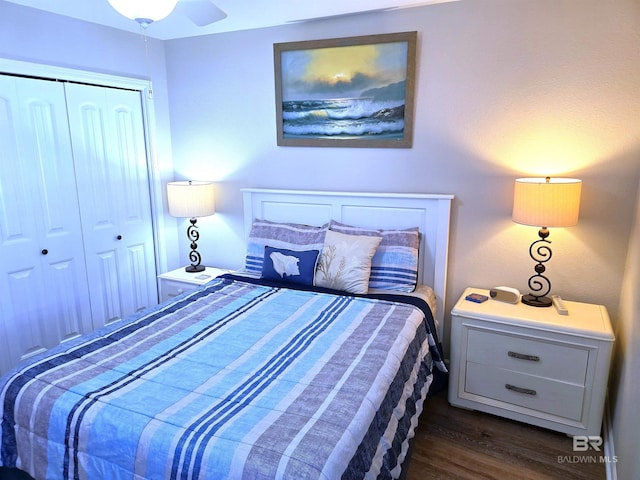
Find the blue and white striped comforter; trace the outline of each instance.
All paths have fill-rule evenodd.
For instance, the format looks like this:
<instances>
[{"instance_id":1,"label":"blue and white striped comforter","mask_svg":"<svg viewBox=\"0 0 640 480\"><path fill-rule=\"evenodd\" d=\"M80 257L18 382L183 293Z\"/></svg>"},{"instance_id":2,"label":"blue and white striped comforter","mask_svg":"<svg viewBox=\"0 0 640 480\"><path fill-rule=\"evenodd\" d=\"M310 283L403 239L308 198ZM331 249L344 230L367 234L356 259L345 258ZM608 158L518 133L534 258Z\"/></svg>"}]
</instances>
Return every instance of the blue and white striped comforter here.
<instances>
[{"instance_id":1,"label":"blue and white striped comforter","mask_svg":"<svg viewBox=\"0 0 640 480\"><path fill-rule=\"evenodd\" d=\"M292 479L391 478L397 476L435 370L446 371L421 309L398 302L286 289L223 278L131 319L117 323L39 356L0 381L0 395L2 448L0 465L21 468L37 479L171 479L288 478Z\"/></svg>"}]
</instances>

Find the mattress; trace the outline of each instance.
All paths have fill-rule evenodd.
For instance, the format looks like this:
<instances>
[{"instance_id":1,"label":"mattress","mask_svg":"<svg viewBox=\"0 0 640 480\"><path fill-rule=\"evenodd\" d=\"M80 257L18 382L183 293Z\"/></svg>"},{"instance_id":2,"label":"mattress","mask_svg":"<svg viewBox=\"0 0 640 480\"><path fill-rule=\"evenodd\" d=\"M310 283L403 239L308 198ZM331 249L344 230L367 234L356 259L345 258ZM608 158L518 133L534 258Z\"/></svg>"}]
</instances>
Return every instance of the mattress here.
<instances>
[{"instance_id":1,"label":"mattress","mask_svg":"<svg viewBox=\"0 0 640 480\"><path fill-rule=\"evenodd\" d=\"M1 438L0 466L21 468L37 479L106 478L112 479L313 478L398 478L426 395L447 377L431 313L421 300L344 295L333 292L286 288L236 276L226 276L132 318L115 323L31 359L0 380Z\"/></svg>"}]
</instances>

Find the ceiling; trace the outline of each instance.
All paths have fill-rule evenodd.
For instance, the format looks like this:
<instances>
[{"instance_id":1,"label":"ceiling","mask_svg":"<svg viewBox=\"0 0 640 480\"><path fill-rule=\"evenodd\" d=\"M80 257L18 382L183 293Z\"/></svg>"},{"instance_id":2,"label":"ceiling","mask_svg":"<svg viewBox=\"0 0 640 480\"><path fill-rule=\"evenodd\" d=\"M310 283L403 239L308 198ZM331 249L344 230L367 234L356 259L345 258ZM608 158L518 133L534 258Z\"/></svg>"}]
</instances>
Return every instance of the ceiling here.
<instances>
[{"instance_id":1,"label":"ceiling","mask_svg":"<svg viewBox=\"0 0 640 480\"><path fill-rule=\"evenodd\" d=\"M268 2L264 0L210 0L213 4L227 14L226 18L206 26L196 26L179 8L195 0L180 0L176 9L166 18L148 26L146 34L150 37L165 40L209 34L252 29L338 16L351 15L374 11L391 10L401 8L410 8L453 0L274 0ZM139 33L140 28L137 23L122 16L112 9L107 0L3 0L9 2L132 32Z\"/></svg>"}]
</instances>

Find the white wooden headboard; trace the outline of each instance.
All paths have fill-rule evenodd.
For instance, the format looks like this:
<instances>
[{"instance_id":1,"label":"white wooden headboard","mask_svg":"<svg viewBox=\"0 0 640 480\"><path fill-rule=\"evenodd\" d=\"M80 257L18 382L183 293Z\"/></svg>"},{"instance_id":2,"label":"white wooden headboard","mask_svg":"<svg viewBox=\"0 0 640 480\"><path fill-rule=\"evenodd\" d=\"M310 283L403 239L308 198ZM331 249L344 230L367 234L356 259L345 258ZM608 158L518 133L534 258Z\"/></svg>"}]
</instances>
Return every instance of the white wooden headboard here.
<instances>
[{"instance_id":1,"label":"white wooden headboard","mask_svg":"<svg viewBox=\"0 0 640 480\"><path fill-rule=\"evenodd\" d=\"M248 239L253 219L262 219L279 222L288 222L319 226L333 219L346 224L367 228L392 229L419 227L421 234L419 276L419 282L429 285L434 289L437 298L436 317L439 327L439 336L442 342L443 333L450 223L450 214L453 195L431 194L362 193L348 192L285 190L248 188L243 190L245 241Z\"/></svg>"}]
</instances>

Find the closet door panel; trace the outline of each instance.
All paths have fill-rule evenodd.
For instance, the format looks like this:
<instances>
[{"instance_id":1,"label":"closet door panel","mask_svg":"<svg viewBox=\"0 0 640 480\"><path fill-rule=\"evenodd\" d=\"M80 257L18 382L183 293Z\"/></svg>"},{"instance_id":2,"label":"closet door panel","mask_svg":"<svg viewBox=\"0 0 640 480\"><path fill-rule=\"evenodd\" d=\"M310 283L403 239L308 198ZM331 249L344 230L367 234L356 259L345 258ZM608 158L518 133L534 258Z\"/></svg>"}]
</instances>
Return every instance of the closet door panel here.
<instances>
[{"instance_id":1,"label":"closet door panel","mask_svg":"<svg viewBox=\"0 0 640 480\"><path fill-rule=\"evenodd\" d=\"M15 265L20 265L21 259L37 248L36 222L33 213L34 208L31 199L31 194L28 190L29 169L27 164L21 160L24 140L24 129L20 125L20 112L19 97L14 77L0 76L0 149L2 157L0 164L0 247L3 274L9 262L16 261Z\"/></svg>"},{"instance_id":2,"label":"closet door panel","mask_svg":"<svg viewBox=\"0 0 640 480\"><path fill-rule=\"evenodd\" d=\"M41 298L44 292L39 259L36 254L39 243L34 213L34 205L28 187L29 169L26 162L21 161L22 151L26 148L23 144L27 129L21 126L21 108L16 81L11 77L0 76L0 151L3 152L0 167L0 323L0 373L6 371L28 353L43 348L45 336L42 331L33 336L34 324L36 331L40 330L37 303L32 301L32 297Z\"/></svg>"},{"instance_id":3,"label":"closet door panel","mask_svg":"<svg viewBox=\"0 0 640 480\"><path fill-rule=\"evenodd\" d=\"M46 287L51 297L45 318L50 317L53 311L53 317L57 318L58 338L62 341L70 339L92 330L91 314L88 302L88 291L84 274L80 279L76 272L84 271L84 259L66 258L47 263ZM85 292L82 296L78 296L77 292Z\"/></svg>"},{"instance_id":4,"label":"closet door panel","mask_svg":"<svg viewBox=\"0 0 640 480\"><path fill-rule=\"evenodd\" d=\"M0 167L0 297L0 334L6 335L9 353L0 357L0 372L22 357L55 345L65 339L90 331L92 326L83 246L63 86L54 82L0 75L0 149L2 156Z\"/></svg>"},{"instance_id":5,"label":"closet door panel","mask_svg":"<svg viewBox=\"0 0 640 480\"><path fill-rule=\"evenodd\" d=\"M129 308L135 311L140 311L148 306L148 299L150 294L149 290L148 265L155 260L148 258L148 249L145 244L138 244L136 245L128 245L127 250L127 254L128 268L131 270L133 279L130 298L131 304Z\"/></svg>"},{"instance_id":6,"label":"closet door panel","mask_svg":"<svg viewBox=\"0 0 640 480\"><path fill-rule=\"evenodd\" d=\"M94 262L92 266L95 270L96 278L100 280L95 282L92 289L92 308L95 315L105 323L111 322L122 318L126 315L122 303L125 296L120 289L120 281L121 275L119 271L118 250L111 250L102 252L95 252Z\"/></svg>"},{"instance_id":7,"label":"closet door panel","mask_svg":"<svg viewBox=\"0 0 640 480\"><path fill-rule=\"evenodd\" d=\"M143 119L139 92L70 84L66 88L78 187L78 194L84 232L86 257L91 288L93 315L96 326L124 317L157 303L157 289L155 279L155 259ZM132 250L139 260L131 261Z\"/></svg>"},{"instance_id":8,"label":"closet door panel","mask_svg":"<svg viewBox=\"0 0 640 480\"><path fill-rule=\"evenodd\" d=\"M34 265L7 273L2 286L5 298L3 298L3 323L8 341L8 362L5 366L5 371L21 359L44 350L53 342L49 341L54 334L55 326L48 329L43 317L46 309L44 302L39 301L40 297L34 300L34 295L43 294L44 290L39 265Z\"/></svg>"}]
</instances>

